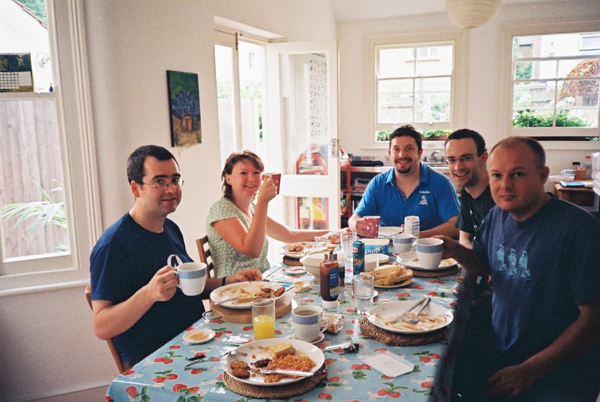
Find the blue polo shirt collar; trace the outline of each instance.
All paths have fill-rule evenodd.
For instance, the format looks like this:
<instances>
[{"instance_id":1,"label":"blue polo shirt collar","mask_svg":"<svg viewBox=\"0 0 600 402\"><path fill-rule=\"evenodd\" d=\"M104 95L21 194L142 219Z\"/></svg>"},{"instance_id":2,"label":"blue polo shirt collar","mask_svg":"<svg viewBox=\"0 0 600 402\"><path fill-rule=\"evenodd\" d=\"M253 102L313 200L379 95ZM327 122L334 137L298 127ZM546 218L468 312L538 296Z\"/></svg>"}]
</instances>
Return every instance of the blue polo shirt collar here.
<instances>
[{"instance_id":1,"label":"blue polo shirt collar","mask_svg":"<svg viewBox=\"0 0 600 402\"><path fill-rule=\"evenodd\" d=\"M425 184L428 182L429 176L429 172L426 166L421 162L419 162L420 166L420 184ZM394 175L395 169L393 166L386 174L386 184L390 184L395 185L394 179Z\"/></svg>"}]
</instances>

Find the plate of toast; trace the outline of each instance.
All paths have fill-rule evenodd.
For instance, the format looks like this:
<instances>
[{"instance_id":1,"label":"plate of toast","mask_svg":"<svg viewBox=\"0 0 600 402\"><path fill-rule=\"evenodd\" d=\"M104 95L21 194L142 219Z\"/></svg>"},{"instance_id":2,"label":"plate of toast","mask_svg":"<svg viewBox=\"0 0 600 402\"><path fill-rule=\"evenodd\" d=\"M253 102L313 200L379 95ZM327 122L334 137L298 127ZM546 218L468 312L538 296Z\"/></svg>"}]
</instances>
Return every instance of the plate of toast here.
<instances>
[{"instance_id":1,"label":"plate of toast","mask_svg":"<svg viewBox=\"0 0 600 402\"><path fill-rule=\"evenodd\" d=\"M374 277L374 287L381 288L387 289L403 287L409 285L413 280L413 270L397 265L386 265L369 272L364 273Z\"/></svg>"}]
</instances>

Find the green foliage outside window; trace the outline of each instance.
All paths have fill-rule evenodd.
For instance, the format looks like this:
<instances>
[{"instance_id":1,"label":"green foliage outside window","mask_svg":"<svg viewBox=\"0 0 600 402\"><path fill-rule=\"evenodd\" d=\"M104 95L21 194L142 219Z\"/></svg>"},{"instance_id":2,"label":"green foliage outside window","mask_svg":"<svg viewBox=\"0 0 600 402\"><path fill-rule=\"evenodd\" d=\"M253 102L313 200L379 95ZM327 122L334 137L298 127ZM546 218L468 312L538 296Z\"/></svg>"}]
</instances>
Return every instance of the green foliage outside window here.
<instances>
[{"instance_id":1,"label":"green foliage outside window","mask_svg":"<svg viewBox=\"0 0 600 402\"><path fill-rule=\"evenodd\" d=\"M451 134L452 130L448 129L439 129L435 130L423 130L421 133L423 139L428 140L439 140L443 137ZM387 130L377 131L377 141L388 141L393 131Z\"/></svg>"},{"instance_id":2,"label":"green foliage outside window","mask_svg":"<svg viewBox=\"0 0 600 402\"><path fill-rule=\"evenodd\" d=\"M32 12L35 16L47 24L47 19L46 4L45 0L19 0L19 2Z\"/></svg>"},{"instance_id":3,"label":"green foliage outside window","mask_svg":"<svg viewBox=\"0 0 600 402\"><path fill-rule=\"evenodd\" d=\"M541 112L527 109L525 110L517 111L513 118L513 127L553 127L553 111ZM556 118L556 127L586 127L589 125L586 120L575 117L568 117L568 111L564 110L557 113Z\"/></svg>"}]
</instances>

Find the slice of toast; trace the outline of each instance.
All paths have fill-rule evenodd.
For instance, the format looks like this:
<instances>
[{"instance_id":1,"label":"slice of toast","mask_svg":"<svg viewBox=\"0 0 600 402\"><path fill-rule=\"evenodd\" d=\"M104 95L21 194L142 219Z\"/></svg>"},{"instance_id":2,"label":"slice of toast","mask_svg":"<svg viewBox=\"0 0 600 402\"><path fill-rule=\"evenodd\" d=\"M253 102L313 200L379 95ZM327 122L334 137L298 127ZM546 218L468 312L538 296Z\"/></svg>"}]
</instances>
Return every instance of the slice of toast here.
<instances>
[{"instance_id":1,"label":"slice of toast","mask_svg":"<svg viewBox=\"0 0 600 402\"><path fill-rule=\"evenodd\" d=\"M279 343L268 346L265 347L274 358L290 354L294 354L295 353L295 349L294 348L291 344L285 343Z\"/></svg>"}]
</instances>

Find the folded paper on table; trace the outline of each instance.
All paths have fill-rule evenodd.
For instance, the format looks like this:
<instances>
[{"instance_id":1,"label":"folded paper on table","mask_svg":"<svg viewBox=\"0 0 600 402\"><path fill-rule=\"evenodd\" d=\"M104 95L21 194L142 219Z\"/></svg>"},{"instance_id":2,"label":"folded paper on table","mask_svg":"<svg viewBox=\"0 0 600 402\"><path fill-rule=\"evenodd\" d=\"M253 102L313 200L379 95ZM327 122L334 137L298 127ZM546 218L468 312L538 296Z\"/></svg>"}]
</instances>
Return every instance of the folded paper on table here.
<instances>
[{"instance_id":1,"label":"folded paper on table","mask_svg":"<svg viewBox=\"0 0 600 402\"><path fill-rule=\"evenodd\" d=\"M386 376L391 377L396 377L400 375L412 372L414 368L414 365L406 360L388 351L382 351L382 352L366 355L360 357L363 361Z\"/></svg>"}]
</instances>

